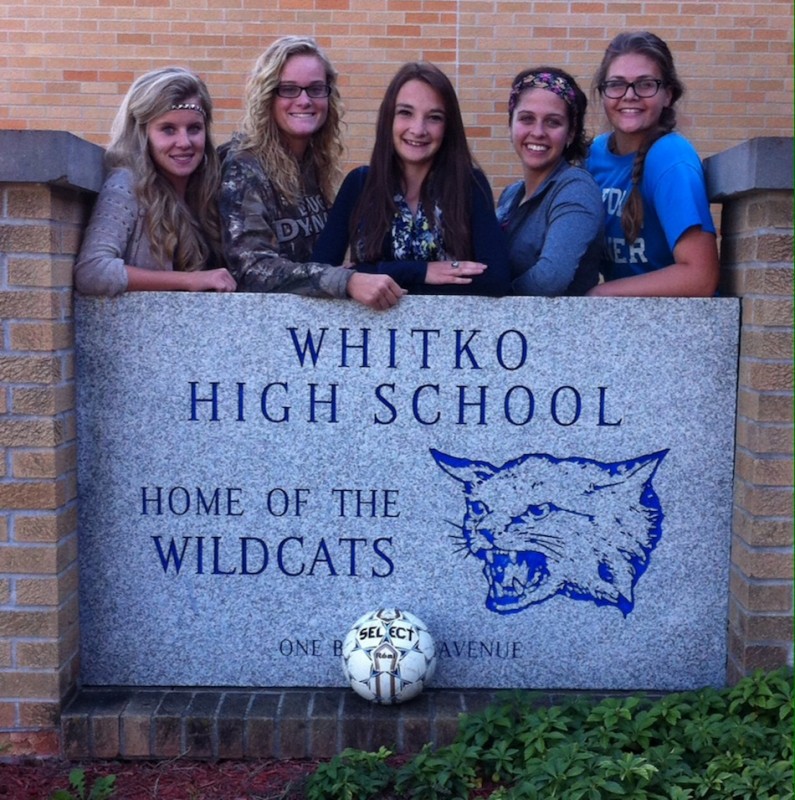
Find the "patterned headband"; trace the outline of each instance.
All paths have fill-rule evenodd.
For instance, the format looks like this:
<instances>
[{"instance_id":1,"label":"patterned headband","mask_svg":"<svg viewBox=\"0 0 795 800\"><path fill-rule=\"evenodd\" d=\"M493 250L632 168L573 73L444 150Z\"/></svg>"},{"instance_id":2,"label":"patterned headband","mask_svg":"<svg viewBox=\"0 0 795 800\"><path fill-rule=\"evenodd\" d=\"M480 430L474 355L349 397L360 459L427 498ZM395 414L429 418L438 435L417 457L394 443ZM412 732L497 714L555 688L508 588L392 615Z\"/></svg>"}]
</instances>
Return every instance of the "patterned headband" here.
<instances>
[{"instance_id":1,"label":"patterned headband","mask_svg":"<svg viewBox=\"0 0 795 800\"><path fill-rule=\"evenodd\" d=\"M190 110L199 113L206 118L207 115L206 112L201 105L194 103L175 103L170 106L170 110L174 111L177 110Z\"/></svg>"},{"instance_id":2,"label":"patterned headband","mask_svg":"<svg viewBox=\"0 0 795 800\"><path fill-rule=\"evenodd\" d=\"M513 114L520 95L525 89L534 88L542 88L552 92L563 99L572 110L576 121L578 111L576 101L576 93L572 84L563 77L549 72L529 73L517 83L512 86L508 104L509 117Z\"/></svg>"}]
</instances>

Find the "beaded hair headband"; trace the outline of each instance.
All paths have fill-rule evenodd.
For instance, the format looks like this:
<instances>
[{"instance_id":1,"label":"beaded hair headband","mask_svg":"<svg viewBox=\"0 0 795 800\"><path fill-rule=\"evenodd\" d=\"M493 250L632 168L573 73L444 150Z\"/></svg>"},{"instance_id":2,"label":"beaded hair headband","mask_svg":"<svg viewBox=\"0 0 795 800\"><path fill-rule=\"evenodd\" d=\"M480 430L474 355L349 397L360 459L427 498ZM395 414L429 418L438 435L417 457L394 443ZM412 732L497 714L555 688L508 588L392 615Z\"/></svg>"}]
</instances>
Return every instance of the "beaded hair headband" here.
<instances>
[{"instance_id":1,"label":"beaded hair headband","mask_svg":"<svg viewBox=\"0 0 795 800\"><path fill-rule=\"evenodd\" d=\"M542 88L552 92L563 99L572 110L576 119L577 114L576 93L571 83L563 77L547 72L529 73L512 87L508 104L509 116L512 115L522 91L531 88Z\"/></svg>"},{"instance_id":2,"label":"beaded hair headband","mask_svg":"<svg viewBox=\"0 0 795 800\"><path fill-rule=\"evenodd\" d=\"M206 112L201 105L194 103L175 103L170 106L170 110L174 111L177 110L190 110L199 113L206 118L207 115Z\"/></svg>"}]
</instances>

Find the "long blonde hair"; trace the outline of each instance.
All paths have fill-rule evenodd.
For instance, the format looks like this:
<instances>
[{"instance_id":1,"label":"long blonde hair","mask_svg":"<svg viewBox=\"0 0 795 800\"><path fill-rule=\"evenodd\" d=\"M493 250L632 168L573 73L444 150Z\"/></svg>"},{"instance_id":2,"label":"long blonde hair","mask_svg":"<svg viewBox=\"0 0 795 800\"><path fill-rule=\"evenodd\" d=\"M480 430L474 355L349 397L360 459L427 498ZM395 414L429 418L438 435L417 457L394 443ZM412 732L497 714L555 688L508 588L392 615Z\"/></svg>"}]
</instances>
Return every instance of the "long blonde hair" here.
<instances>
[{"instance_id":1,"label":"long blonde hair","mask_svg":"<svg viewBox=\"0 0 795 800\"><path fill-rule=\"evenodd\" d=\"M326 55L311 37L285 36L276 40L256 61L246 87L246 100L241 132L236 148L253 152L267 170L269 178L284 195L294 203L302 192L301 166L286 145L272 113L277 88L283 68L290 57L297 55L312 55L319 59L325 70L327 83L332 88L328 101L328 116L320 130L314 134L310 142L309 155L313 163L321 190L327 201L331 202L341 175L340 163L343 151L341 136L342 103L337 84L337 72Z\"/></svg>"},{"instance_id":2,"label":"long blonde hair","mask_svg":"<svg viewBox=\"0 0 795 800\"><path fill-rule=\"evenodd\" d=\"M166 67L148 72L135 80L124 98L111 127L111 141L106 151L105 162L107 168L125 167L135 175L135 191L140 204L145 211L145 219L154 257L164 266L171 260L175 270L192 271L220 263L220 227L217 209L217 194L220 183L220 169L219 160L211 139L212 103L207 86L196 74L179 67ZM205 114L206 136L204 161L189 178L185 202L179 197L169 181L158 171L149 153L147 127L151 121L169 112L173 107L197 96Z\"/></svg>"}]
</instances>

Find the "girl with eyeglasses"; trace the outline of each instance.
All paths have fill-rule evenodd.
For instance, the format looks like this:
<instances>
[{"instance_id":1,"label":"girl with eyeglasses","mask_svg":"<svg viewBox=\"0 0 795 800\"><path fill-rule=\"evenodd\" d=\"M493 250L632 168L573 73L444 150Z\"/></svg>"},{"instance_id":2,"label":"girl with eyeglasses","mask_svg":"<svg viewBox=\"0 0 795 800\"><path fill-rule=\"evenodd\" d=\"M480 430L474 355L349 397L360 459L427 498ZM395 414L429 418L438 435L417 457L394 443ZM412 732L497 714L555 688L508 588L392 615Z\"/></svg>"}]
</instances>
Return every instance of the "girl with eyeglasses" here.
<instances>
[{"instance_id":1,"label":"girl with eyeglasses","mask_svg":"<svg viewBox=\"0 0 795 800\"><path fill-rule=\"evenodd\" d=\"M205 83L195 74L179 67L167 67L150 71L135 80L123 100L112 125L110 143L105 154L106 177L93 210L74 269L75 288L83 294L113 296L128 291L235 291L235 281L222 263L219 224L215 201L219 183L219 160L211 139L212 102Z\"/></svg>"},{"instance_id":2,"label":"girl with eyeglasses","mask_svg":"<svg viewBox=\"0 0 795 800\"><path fill-rule=\"evenodd\" d=\"M354 269L393 277L401 287L415 293L504 295L510 293L506 246L495 215L492 191L484 174L477 168L469 150L455 90L446 75L433 64L412 62L404 65L390 82L378 113L375 142L369 167L363 166L352 171L344 181L313 254L314 259L342 265L348 250Z\"/></svg>"},{"instance_id":3,"label":"girl with eyeglasses","mask_svg":"<svg viewBox=\"0 0 795 800\"><path fill-rule=\"evenodd\" d=\"M508 112L511 142L522 164L523 179L505 188L497 205L497 216L507 236L513 290L515 294L548 296L582 295L598 282L603 236L603 212L600 191L593 179L579 164L587 153L588 143L584 127L587 99L571 74L553 67L538 67L521 71L513 80L508 103Z\"/></svg>"},{"instance_id":4,"label":"girl with eyeglasses","mask_svg":"<svg viewBox=\"0 0 795 800\"><path fill-rule=\"evenodd\" d=\"M702 164L691 143L674 131L676 120L675 104L684 92L667 44L651 32L621 33L609 44L594 79L594 88L600 95L612 132L596 137L585 165L600 186L606 215L606 250L602 269L605 281L589 291L588 295L613 296L712 296L718 286L719 266L715 229L710 212Z\"/></svg>"},{"instance_id":5,"label":"girl with eyeglasses","mask_svg":"<svg viewBox=\"0 0 795 800\"><path fill-rule=\"evenodd\" d=\"M260 292L289 292L312 296L352 298L372 308L385 309L397 303L403 292L388 276L372 276L312 259L312 248L325 223L340 172L342 104L337 86L337 71L312 38L285 36L275 41L258 59L248 80L242 129L223 150L222 181L219 201L224 255L241 291Z\"/></svg>"}]
</instances>

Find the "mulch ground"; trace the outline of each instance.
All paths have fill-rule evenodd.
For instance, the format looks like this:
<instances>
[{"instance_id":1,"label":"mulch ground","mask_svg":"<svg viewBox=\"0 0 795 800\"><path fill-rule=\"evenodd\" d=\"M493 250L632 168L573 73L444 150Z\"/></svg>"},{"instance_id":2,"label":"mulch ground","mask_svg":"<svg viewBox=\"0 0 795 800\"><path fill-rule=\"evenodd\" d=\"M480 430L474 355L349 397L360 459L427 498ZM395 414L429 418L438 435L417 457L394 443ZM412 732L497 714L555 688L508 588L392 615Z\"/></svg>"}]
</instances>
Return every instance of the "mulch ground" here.
<instances>
[{"instance_id":1,"label":"mulch ground","mask_svg":"<svg viewBox=\"0 0 795 800\"><path fill-rule=\"evenodd\" d=\"M306 760L281 761L271 760L209 763L179 759L172 761L144 762L116 761L79 764L48 760L21 764L0 764L0 800L49 800L56 790L70 790L69 772L79 766L86 772L86 787L89 791L96 777L116 775L116 782L112 800L299 800L303 794L301 788L307 775L314 771L319 762Z\"/></svg>"}]
</instances>

